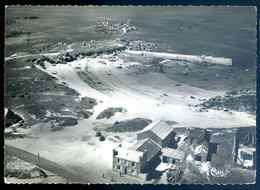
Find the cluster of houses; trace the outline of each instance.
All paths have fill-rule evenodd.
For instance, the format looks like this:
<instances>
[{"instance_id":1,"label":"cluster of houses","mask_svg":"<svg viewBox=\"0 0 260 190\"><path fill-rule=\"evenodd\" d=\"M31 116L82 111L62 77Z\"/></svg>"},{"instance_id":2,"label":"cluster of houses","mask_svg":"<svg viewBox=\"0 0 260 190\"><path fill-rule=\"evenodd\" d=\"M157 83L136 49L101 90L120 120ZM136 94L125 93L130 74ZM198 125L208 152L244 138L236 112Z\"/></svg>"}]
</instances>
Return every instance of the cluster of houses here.
<instances>
[{"instance_id":1,"label":"cluster of houses","mask_svg":"<svg viewBox=\"0 0 260 190\"><path fill-rule=\"evenodd\" d=\"M173 128L167 124L163 119L159 121L150 124L137 134L137 142L131 146L126 148L120 145L113 150L113 171L119 172L125 174L141 177L145 176L145 168L154 166L155 160L159 158L161 162L157 167L156 170L163 171L162 167L163 168L177 166L189 159L194 160L199 162L203 162L210 161L210 157L215 152L211 150L210 141L210 133L205 129L189 129L189 135L184 139L186 147L182 148L177 147L174 145L178 144L178 138L176 137L176 133ZM242 159L249 159L254 160L248 155L252 155L251 149L254 153L254 150L246 147L250 144L248 139L252 139L252 136L249 137L245 137L247 145L239 145L237 157L236 161L238 162ZM241 141L238 142L241 144Z\"/></svg>"},{"instance_id":2,"label":"cluster of houses","mask_svg":"<svg viewBox=\"0 0 260 190\"><path fill-rule=\"evenodd\" d=\"M140 176L146 166L151 164L161 153L161 149L170 145L172 142L176 134L171 126L170 126L164 121L162 120L157 122L150 124L137 134L137 142L130 147L126 148L121 147L121 145L113 150L113 170L116 171L121 172L125 174L136 175Z\"/></svg>"}]
</instances>

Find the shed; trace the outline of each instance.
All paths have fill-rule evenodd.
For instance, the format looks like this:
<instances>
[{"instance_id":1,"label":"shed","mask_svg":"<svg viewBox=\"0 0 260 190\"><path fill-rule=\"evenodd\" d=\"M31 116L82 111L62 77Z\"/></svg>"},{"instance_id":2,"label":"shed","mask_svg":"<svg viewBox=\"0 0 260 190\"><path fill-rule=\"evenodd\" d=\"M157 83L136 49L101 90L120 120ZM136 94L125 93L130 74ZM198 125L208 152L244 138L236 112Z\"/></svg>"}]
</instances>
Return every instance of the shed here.
<instances>
[{"instance_id":1,"label":"shed","mask_svg":"<svg viewBox=\"0 0 260 190\"><path fill-rule=\"evenodd\" d=\"M166 148L163 152L161 158L162 162L165 163L170 163L175 164L180 162L184 160L185 158L185 151L179 150L178 149Z\"/></svg>"}]
</instances>

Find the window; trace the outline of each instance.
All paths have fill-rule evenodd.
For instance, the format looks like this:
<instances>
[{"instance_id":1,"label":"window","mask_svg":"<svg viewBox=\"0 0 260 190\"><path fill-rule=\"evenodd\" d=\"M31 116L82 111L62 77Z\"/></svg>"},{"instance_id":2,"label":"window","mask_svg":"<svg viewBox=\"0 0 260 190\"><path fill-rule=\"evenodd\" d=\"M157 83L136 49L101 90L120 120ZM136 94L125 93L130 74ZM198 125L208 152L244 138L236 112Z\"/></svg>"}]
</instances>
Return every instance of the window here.
<instances>
[{"instance_id":1,"label":"window","mask_svg":"<svg viewBox=\"0 0 260 190\"><path fill-rule=\"evenodd\" d=\"M132 161L131 166L133 166L134 168L135 164L134 161L133 163Z\"/></svg>"},{"instance_id":2,"label":"window","mask_svg":"<svg viewBox=\"0 0 260 190\"><path fill-rule=\"evenodd\" d=\"M124 160L124 164L128 165L126 164L128 164L127 160Z\"/></svg>"},{"instance_id":3,"label":"window","mask_svg":"<svg viewBox=\"0 0 260 190\"><path fill-rule=\"evenodd\" d=\"M132 169L129 171L133 174L136 173L136 170Z\"/></svg>"},{"instance_id":4,"label":"window","mask_svg":"<svg viewBox=\"0 0 260 190\"><path fill-rule=\"evenodd\" d=\"M167 162L167 157L164 156L163 159L163 163L167 163L168 161Z\"/></svg>"},{"instance_id":5,"label":"window","mask_svg":"<svg viewBox=\"0 0 260 190\"><path fill-rule=\"evenodd\" d=\"M117 169L120 170L121 168L121 166L117 166Z\"/></svg>"},{"instance_id":6,"label":"window","mask_svg":"<svg viewBox=\"0 0 260 190\"><path fill-rule=\"evenodd\" d=\"M119 157L117 160L118 164L120 161Z\"/></svg>"},{"instance_id":7,"label":"window","mask_svg":"<svg viewBox=\"0 0 260 190\"><path fill-rule=\"evenodd\" d=\"M243 155L243 160L252 160L253 158L253 156L244 152Z\"/></svg>"},{"instance_id":8,"label":"window","mask_svg":"<svg viewBox=\"0 0 260 190\"><path fill-rule=\"evenodd\" d=\"M172 162L172 164L175 164L175 159L173 159Z\"/></svg>"}]
</instances>

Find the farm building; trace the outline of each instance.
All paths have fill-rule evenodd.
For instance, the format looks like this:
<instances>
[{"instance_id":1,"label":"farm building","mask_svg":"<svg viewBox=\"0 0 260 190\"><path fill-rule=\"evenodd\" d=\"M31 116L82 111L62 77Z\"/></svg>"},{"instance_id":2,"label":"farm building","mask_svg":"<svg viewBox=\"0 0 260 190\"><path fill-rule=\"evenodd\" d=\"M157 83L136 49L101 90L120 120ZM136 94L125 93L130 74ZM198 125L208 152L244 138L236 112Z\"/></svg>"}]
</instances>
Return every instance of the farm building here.
<instances>
[{"instance_id":1,"label":"farm building","mask_svg":"<svg viewBox=\"0 0 260 190\"><path fill-rule=\"evenodd\" d=\"M170 126L163 120L159 120L161 121L155 122L150 124L137 134L137 141L138 141L149 138L151 139L162 147L166 147L170 146L173 142L175 134L176 134L171 126Z\"/></svg>"},{"instance_id":2,"label":"farm building","mask_svg":"<svg viewBox=\"0 0 260 190\"><path fill-rule=\"evenodd\" d=\"M161 156L160 157L163 163L166 163L177 164L181 162L185 159L185 151L179 150L178 149L166 148L163 152Z\"/></svg>"},{"instance_id":3,"label":"farm building","mask_svg":"<svg viewBox=\"0 0 260 190\"><path fill-rule=\"evenodd\" d=\"M113 149L113 170L124 174L135 175L139 175L142 171L146 164L147 158L147 151L143 151L143 152L130 149L126 148L123 148L119 146L115 149Z\"/></svg>"},{"instance_id":4,"label":"farm building","mask_svg":"<svg viewBox=\"0 0 260 190\"><path fill-rule=\"evenodd\" d=\"M187 138L187 140L189 144L194 146L203 145L208 147L210 140L210 135L206 129L189 129L189 134Z\"/></svg>"},{"instance_id":5,"label":"farm building","mask_svg":"<svg viewBox=\"0 0 260 190\"><path fill-rule=\"evenodd\" d=\"M250 133L237 132L235 136L234 143L233 151L234 157L234 163L243 166L244 168L248 168L253 169L255 168L256 147L256 137L254 134Z\"/></svg>"}]
</instances>

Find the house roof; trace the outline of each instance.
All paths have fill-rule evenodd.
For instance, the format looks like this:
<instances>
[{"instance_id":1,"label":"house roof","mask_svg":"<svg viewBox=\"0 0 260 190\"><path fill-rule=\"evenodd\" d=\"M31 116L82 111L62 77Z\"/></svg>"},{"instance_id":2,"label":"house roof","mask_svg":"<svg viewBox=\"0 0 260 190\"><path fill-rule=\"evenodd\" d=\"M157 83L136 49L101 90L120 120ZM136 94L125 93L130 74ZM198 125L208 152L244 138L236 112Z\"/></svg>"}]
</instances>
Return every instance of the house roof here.
<instances>
[{"instance_id":1,"label":"house roof","mask_svg":"<svg viewBox=\"0 0 260 190\"><path fill-rule=\"evenodd\" d=\"M181 160L185 158L185 151L179 150L178 149L166 148L162 154L162 156L164 156L172 158Z\"/></svg>"},{"instance_id":2,"label":"house roof","mask_svg":"<svg viewBox=\"0 0 260 190\"><path fill-rule=\"evenodd\" d=\"M237 132L236 135L237 140L242 140L246 137L248 133L244 132Z\"/></svg>"},{"instance_id":3,"label":"house roof","mask_svg":"<svg viewBox=\"0 0 260 190\"><path fill-rule=\"evenodd\" d=\"M157 135L159 138L164 139L173 131L173 128L167 124L164 120L161 120L150 124L141 131L139 133L145 132L146 131L150 131Z\"/></svg>"},{"instance_id":4,"label":"house roof","mask_svg":"<svg viewBox=\"0 0 260 190\"><path fill-rule=\"evenodd\" d=\"M143 156L144 153L139 151L134 150L120 147L118 147L114 150L118 152L118 153L119 154L114 157L119 158L131 161L138 163L140 163L140 157L144 157Z\"/></svg>"},{"instance_id":5,"label":"house roof","mask_svg":"<svg viewBox=\"0 0 260 190\"><path fill-rule=\"evenodd\" d=\"M203 145L200 145L196 147L194 153L194 155L202 155L206 156L208 152L208 148L207 147Z\"/></svg>"},{"instance_id":6,"label":"house roof","mask_svg":"<svg viewBox=\"0 0 260 190\"><path fill-rule=\"evenodd\" d=\"M207 138L208 132L206 129L189 129L189 133L188 138L197 139L199 140L197 141L201 141L205 139L208 143L208 141L210 139Z\"/></svg>"},{"instance_id":7,"label":"house roof","mask_svg":"<svg viewBox=\"0 0 260 190\"><path fill-rule=\"evenodd\" d=\"M250 155L253 155L255 150L249 149L251 148L243 147L239 149L241 150L239 151L242 151Z\"/></svg>"},{"instance_id":8,"label":"house roof","mask_svg":"<svg viewBox=\"0 0 260 190\"><path fill-rule=\"evenodd\" d=\"M250 133L249 133L244 137L243 141L244 145L255 145L256 144L256 140L255 136L254 136Z\"/></svg>"},{"instance_id":9,"label":"house roof","mask_svg":"<svg viewBox=\"0 0 260 190\"><path fill-rule=\"evenodd\" d=\"M161 147L160 145L159 145L151 139L149 138L142 140L136 142L134 145L130 147L130 149L143 152L146 150L147 152L147 160L148 162L160 151Z\"/></svg>"},{"instance_id":10,"label":"house roof","mask_svg":"<svg viewBox=\"0 0 260 190\"><path fill-rule=\"evenodd\" d=\"M243 144L243 145L251 147L255 147L256 143L256 135L254 133L248 132L237 132L236 134L236 138L239 142L239 144Z\"/></svg>"}]
</instances>

